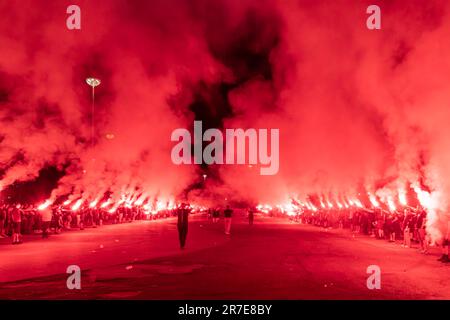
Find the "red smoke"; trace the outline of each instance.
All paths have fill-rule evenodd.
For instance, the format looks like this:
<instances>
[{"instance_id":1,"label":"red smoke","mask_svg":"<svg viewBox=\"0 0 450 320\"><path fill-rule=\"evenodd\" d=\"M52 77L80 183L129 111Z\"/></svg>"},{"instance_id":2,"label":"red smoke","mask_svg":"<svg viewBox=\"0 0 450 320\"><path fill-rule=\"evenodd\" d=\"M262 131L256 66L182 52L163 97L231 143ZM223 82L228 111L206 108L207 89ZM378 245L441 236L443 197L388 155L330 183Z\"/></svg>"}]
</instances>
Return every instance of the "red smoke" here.
<instances>
[{"instance_id":1,"label":"red smoke","mask_svg":"<svg viewBox=\"0 0 450 320\"><path fill-rule=\"evenodd\" d=\"M382 14L382 30L367 30L366 23L368 1L277 1L273 0L215 1L200 0L186 1L75 1L82 9L82 31L69 31L65 25L67 2L13 0L0 3L0 134L1 140L0 159L4 172L1 182L4 188L15 181L32 180L44 166L69 166L53 196L69 193L91 200L108 190L117 195L137 188L152 197L175 197L199 178L199 168L192 166L173 166L170 157L170 132L179 127L191 128L195 117L228 128L280 128L280 170L277 176L260 176L258 168L243 166L211 167L203 189L190 191L190 197L230 198L273 203L292 197L303 199L312 193L338 198L355 196L361 188L381 197L398 196L398 189L412 184L430 190L439 200L439 208L429 227L439 229L448 206L450 166L450 54L450 18L448 1L378 1ZM90 148L90 92L84 80L88 75L102 79L96 98L96 144Z\"/></svg>"}]
</instances>

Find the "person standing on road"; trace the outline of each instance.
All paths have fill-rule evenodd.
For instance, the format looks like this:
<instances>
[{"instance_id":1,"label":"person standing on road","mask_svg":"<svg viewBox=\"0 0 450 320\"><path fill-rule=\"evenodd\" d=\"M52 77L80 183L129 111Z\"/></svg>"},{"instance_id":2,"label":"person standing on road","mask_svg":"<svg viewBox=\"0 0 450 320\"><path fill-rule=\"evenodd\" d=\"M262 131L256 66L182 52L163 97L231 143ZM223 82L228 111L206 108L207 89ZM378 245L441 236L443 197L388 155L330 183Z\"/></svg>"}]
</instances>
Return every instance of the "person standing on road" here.
<instances>
[{"instance_id":1,"label":"person standing on road","mask_svg":"<svg viewBox=\"0 0 450 320\"><path fill-rule=\"evenodd\" d=\"M208 220L212 219L213 215L213 210L212 208L208 208L207 213Z\"/></svg>"},{"instance_id":2,"label":"person standing on road","mask_svg":"<svg viewBox=\"0 0 450 320\"><path fill-rule=\"evenodd\" d=\"M254 212L252 208L249 208L248 211L248 215L249 225L252 226L254 221Z\"/></svg>"},{"instance_id":3,"label":"person standing on road","mask_svg":"<svg viewBox=\"0 0 450 320\"><path fill-rule=\"evenodd\" d=\"M233 210L229 207L231 206L227 205L225 210L224 210L225 228L225 233L226 235L230 235L231 225L231 221Z\"/></svg>"},{"instance_id":4,"label":"person standing on road","mask_svg":"<svg viewBox=\"0 0 450 320\"><path fill-rule=\"evenodd\" d=\"M419 241L421 249L421 253L427 254L428 250L428 240L426 230L426 213L423 209L420 213L416 222L416 228L418 229L418 233Z\"/></svg>"},{"instance_id":5,"label":"person standing on road","mask_svg":"<svg viewBox=\"0 0 450 320\"><path fill-rule=\"evenodd\" d=\"M53 209L53 216L54 230L55 234L59 234L61 232L62 222L62 216L61 207L57 207Z\"/></svg>"},{"instance_id":6,"label":"person standing on road","mask_svg":"<svg viewBox=\"0 0 450 320\"><path fill-rule=\"evenodd\" d=\"M80 230L84 230L85 214L85 209L80 207L77 213L77 221L79 221L79 228Z\"/></svg>"},{"instance_id":7,"label":"person standing on road","mask_svg":"<svg viewBox=\"0 0 450 320\"><path fill-rule=\"evenodd\" d=\"M41 211L42 221L42 238L48 238L48 230L50 227L50 226L52 219L52 208L49 206Z\"/></svg>"},{"instance_id":8,"label":"person standing on road","mask_svg":"<svg viewBox=\"0 0 450 320\"><path fill-rule=\"evenodd\" d=\"M402 227L404 235L403 239L403 243L402 246L405 247L410 248L411 246L411 235L413 230L410 227L411 222L412 220L412 216L411 212L409 208L406 208L404 211L404 216L403 225Z\"/></svg>"},{"instance_id":9,"label":"person standing on road","mask_svg":"<svg viewBox=\"0 0 450 320\"><path fill-rule=\"evenodd\" d=\"M449 255L449 250L450 232L450 219L447 223L447 231L445 236L443 240L442 249L442 254L441 258L437 259L443 263L448 263L450 262Z\"/></svg>"},{"instance_id":10,"label":"person standing on road","mask_svg":"<svg viewBox=\"0 0 450 320\"><path fill-rule=\"evenodd\" d=\"M12 244L19 244L23 242L20 240L21 234L21 214L20 205L17 205L11 208L11 215L13 227L13 233Z\"/></svg>"},{"instance_id":11,"label":"person standing on road","mask_svg":"<svg viewBox=\"0 0 450 320\"><path fill-rule=\"evenodd\" d=\"M219 221L220 215L220 208L216 207L218 208L214 208L213 211L213 223L217 223Z\"/></svg>"},{"instance_id":12,"label":"person standing on road","mask_svg":"<svg viewBox=\"0 0 450 320\"><path fill-rule=\"evenodd\" d=\"M184 249L188 231L188 223L189 215L190 211L189 206L183 203L178 210L178 218L177 227L179 236L180 246L181 249Z\"/></svg>"},{"instance_id":13,"label":"person standing on road","mask_svg":"<svg viewBox=\"0 0 450 320\"><path fill-rule=\"evenodd\" d=\"M0 207L0 238L2 238L6 237L5 228L5 223L7 214L6 213L6 205L5 207L4 205Z\"/></svg>"}]
</instances>

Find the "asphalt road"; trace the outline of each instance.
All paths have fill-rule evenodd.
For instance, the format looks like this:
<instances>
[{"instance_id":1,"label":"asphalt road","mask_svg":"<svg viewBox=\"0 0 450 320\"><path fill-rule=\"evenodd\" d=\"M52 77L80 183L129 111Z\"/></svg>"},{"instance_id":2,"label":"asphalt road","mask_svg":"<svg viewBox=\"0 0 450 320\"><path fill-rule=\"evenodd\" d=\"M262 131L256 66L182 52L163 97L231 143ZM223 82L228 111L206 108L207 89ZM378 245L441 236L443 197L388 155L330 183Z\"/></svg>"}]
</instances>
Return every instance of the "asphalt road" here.
<instances>
[{"instance_id":1,"label":"asphalt road","mask_svg":"<svg viewBox=\"0 0 450 320\"><path fill-rule=\"evenodd\" d=\"M327 230L312 226L291 223L287 220L256 216L254 225L250 227L242 214L233 217L232 236L226 236L223 231L223 221L215 224L201 216L193 217L190 222L186 250L179 250L175 219L129 223L79 231L71 231L42 240L35 236L19 246L12 246L4 239L0 241L0 299L7 299L450 299L450 265L437 262L438 250L434 249L430 255L421 255L417 249L406 249L394 244L341 230ZM77 265L82 269L81 290L68 290L66 284L66 268L70 265ZM369 275L366 271L369 265L378 265L381 271L381 289L368 290L366 282Z\"/></svg>"}]
</instances>

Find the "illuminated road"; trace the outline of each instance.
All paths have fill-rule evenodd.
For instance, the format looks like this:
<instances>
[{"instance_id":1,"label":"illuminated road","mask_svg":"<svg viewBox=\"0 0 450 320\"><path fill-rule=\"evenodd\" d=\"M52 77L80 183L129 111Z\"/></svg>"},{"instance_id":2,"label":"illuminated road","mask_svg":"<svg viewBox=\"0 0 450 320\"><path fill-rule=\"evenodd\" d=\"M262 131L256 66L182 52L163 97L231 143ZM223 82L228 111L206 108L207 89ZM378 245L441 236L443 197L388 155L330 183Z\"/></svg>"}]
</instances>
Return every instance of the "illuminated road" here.
<instances>
[{"instance_id":1,"label":"illuminated road","mask_svg":"<svg viewBox=\"0 0 450 320\"><path fill-rule=\"evenodd\" d=\"M233 222L231 238L223 235L223 222L216 224L200 216L191 219L186 250L181 251L178 246L175 220L141 222L68 232L52 237L48 240L32 240L20 246L12 246L2 239L0 243L0 298L25 299L37 298L56 299L116 298L137 299L305 299L389 299L450 298L449 266L437 262L438 253L436 249L429 256L423 256L413 249L404 249L398 244L392 244L362 236L353 237L348 232L330 231L315 227L289 223L288 221L257 216L253 227L248 226L243 216L236 216ZM80 265L82 272L82 290L68 290L66 286L66 267L72 264ZM379 265L382 273L380 290L368 290L366 284L366 268L370 265Z\"/></svg>"}]
</instances>

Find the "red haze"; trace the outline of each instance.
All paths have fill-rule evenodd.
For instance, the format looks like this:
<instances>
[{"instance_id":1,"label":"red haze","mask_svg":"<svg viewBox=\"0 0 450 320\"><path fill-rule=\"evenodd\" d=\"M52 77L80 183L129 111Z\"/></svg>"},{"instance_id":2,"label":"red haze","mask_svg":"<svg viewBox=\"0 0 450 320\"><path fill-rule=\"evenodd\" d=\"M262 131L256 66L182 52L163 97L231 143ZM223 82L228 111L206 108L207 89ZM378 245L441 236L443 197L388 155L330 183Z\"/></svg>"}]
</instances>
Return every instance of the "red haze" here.
<instances>
[{"instance_id":1,"label":"red haze","mask_svg":"<svg viewBox=\"0 0 450 320\"><path fill-rule=\"evenodd\" d=\"M382 14L382 30L368 30L365 24L368 1L213 1L200 0L186 1L76 1L82 11L82 31L69 31L65 26L65 2L11 0L0 3L0 135L1 139L0 162L4 171L1 183L4 187L16 181L32 180L44 166L69 166L53 196L70 193L92 199L108 189L116 194L138 188L153 197L175 197L199 177L195 166L174 166L170 159L170 133L177 128L191 128L193 120L205 112L225 128L280 128L280 172L274 176L259 176L259 169L246 166L223 166L208 169L218 178L207 179L205 189L190 193L196 197L231 197L260 202L284 201L291 196L302 198L311 193L340 196L353 195L362 187L373 193L397 192L399 187L410 184L427 187L441 204L429 226L439 230L448 208L450 165L450 80L449 3L445 1L378 1ZM90 94L84 80L88 75L103 79L96 96L96 139L94 147L90 148ZM203 96L205 108L191 108Z\"/></svg>"}]
</instances>

